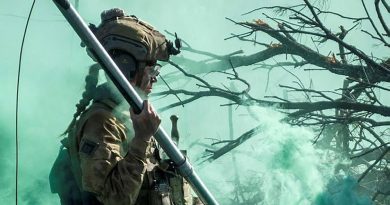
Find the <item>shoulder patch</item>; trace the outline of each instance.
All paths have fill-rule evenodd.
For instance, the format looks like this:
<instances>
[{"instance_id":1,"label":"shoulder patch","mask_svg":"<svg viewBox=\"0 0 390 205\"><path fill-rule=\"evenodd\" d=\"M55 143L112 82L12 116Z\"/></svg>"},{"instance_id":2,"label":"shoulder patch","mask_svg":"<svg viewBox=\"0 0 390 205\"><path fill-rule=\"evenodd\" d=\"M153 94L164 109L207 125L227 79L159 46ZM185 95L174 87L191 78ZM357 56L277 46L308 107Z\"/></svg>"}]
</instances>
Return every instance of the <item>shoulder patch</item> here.
<instances>
[{"instance_id":1,"label":"shoulder patch","mask_svg":"<svg viewBox=\"0 0 390 205\"><path fill-rule=\"evenodd\" d=\"M80 147L80 152L85 154L87 155L91 155L95 152L99 145L99 143L94 142L90 140L82 138L84 139L81 140Z\"/></svg>"}]
</instances>

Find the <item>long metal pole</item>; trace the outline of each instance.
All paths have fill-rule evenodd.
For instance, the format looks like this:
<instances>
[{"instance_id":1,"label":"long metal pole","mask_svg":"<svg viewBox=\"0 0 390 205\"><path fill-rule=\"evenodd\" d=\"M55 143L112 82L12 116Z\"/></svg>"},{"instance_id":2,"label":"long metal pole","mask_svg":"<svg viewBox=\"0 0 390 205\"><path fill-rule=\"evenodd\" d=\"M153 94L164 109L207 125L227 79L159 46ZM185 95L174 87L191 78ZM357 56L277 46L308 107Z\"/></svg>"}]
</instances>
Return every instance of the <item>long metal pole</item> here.
<instances>
[{"instance_id":1,"label":"long metal pole","mask_svg":"<svg viewBox=\"0 0 390 205\"><path fill-rule=\"evenodd\" d=\"M111 79L127 101L137 113L138 112L142 111L143 101L123 74L94 35L81 17L68 0L53 0L53 1L70 24L89 50L92 50L96 58ZM208 205L218 205L218 203L201 180L189 162L175 145L169 136L163 128L159 126L158 130L154 136L159 144L174 163L181 174L191 185L193 189L198 195L201 198L202 202Z\"/></svg>"}]
</instances>

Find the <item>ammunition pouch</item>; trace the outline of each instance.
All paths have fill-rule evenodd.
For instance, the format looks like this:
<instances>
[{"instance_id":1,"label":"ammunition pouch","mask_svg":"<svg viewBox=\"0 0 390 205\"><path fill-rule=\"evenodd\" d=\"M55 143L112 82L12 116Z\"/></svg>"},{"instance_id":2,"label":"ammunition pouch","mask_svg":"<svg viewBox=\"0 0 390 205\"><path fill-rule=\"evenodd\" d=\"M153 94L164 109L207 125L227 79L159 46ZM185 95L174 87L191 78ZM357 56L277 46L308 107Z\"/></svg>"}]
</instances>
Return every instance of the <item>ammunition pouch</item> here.
<instances>
[{"instance_id":1,"label":"ammunition pouch","mask_svg":"<svg viewBox=\"0 0 390 205\"><path fill-rule=\"evenodd\" d=\"M162 183L156 183L150 192L150 196L151 202L152 205L173 205L173 203L171 197L171 191L172 191L169 185L170 184Z\"/></svg>"},{"instance_id":2,"label":"ammunition pouch","mask_svg":"<svg viewBox=\"0 0 390 205\"><path fill-rule=\"evenodd\" d=\"M158 204L165 205L192 205L192 199L191 190L189 185L170 165L168 169L161 169L161 166L156 166L152 171L147 174L152 180L152 189L150 194L152 201L156 202L151 204L156 205L160 205ZM169 162L165 164L170 164ZM164 162L161 163L164 164Z\"/></svg>"}]
</instances>

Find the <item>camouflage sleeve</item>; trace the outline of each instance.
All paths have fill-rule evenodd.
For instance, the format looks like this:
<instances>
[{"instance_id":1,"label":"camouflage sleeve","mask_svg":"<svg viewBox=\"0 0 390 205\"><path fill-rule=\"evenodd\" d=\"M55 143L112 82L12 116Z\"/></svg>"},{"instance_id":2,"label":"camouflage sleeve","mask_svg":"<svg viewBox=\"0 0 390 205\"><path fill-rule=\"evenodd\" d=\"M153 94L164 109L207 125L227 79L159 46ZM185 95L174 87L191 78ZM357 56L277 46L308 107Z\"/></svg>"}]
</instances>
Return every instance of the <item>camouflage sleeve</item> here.
<instances>
[{"instance_id":1,"label":"camouflage sleeve","mask_svg":"<svg viewBox=\"0 0 390 205\"><path fill-rule=\"evenodd\" d=\"M128 152L125 157L120 154L123 149L127 150L122 142L126 138L123 125L119 124L109 111L104 112L99 112L91 115L85 124L82 135L79 149L82 187L86 191L94 193L100 201L107 205L115 204L120 205L124 204L129 205L134 204L138 195L146 169L146 165L145 158L150 142L143 141L138 138L134 137L128 146Z\"/></svg>"}]
</instances>

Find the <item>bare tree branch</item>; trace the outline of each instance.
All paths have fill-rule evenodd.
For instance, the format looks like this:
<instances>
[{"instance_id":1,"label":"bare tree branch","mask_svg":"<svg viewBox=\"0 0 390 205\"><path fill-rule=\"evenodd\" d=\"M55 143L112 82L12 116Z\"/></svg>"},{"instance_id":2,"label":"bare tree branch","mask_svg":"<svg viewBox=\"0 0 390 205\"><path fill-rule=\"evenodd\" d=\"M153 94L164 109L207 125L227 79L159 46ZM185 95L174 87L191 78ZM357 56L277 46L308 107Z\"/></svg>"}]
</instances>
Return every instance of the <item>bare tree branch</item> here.
<instances>
[{"instance_id":1,"label":"bare tree branch","mask_svg":"<svg viewBox=\"0 0 390 205\"><path fill-rule=\"evenodd\" d=\"M229 140L229 142L224 146L214 151L210 151L212 152L212 155L205 160L203 161L208 161L210 162L215 160L222 156L228 152L229 152L238 146L244 143L244 142L260 133L261 131L262 126L258 126L246 132L236 139L234 140Z\"/></svg>"},{"instance_id":2,"label":"bare tree branch","mask_svg":"<svg viewBox=\"0 0 390 205\"><path fill-rule=\"evenodd\" d=\"M359 182L374 168L377 163L383 159L387 153L389 150L390 152L390 148L387 148L387 149L383 151L383 152L370 167L367 168L365 172L363 172L363 174L359 177L358 182Z\"/></svg>"},{"instance_id":3,"label":"bare tree branch","mask_svg":"<svg viewBox=\"0 0 390 205\"><path fill-rule=\"evenodd\" d=\"M390 81L390 58L386 56L374 56L374 54L367 54L354 45L344 40L358 30L369 35L367 39L371 41L381 41L385 46L390 47L384 38L389 36L388 27L381 12L380 1L390 14L390 8L385 0L375 0L374 5L381 27L376 26L363 1L361 0L366 13L363 17L352 17L319 8L310 4L308 0L304 0L303 4L288 7L278 6L262 7L251 11L245 14L261 10L275 11L277 16L262 13L271 23L278 25L274 28L260 18L250 22L237 22L228 18L228 20L248 30L240 34L233 34L225 39L237 39L243 42L249 42L255 45L262 45L256 53L247 55L241 50L223 55L219 55L192 48L187 42L184 51L206 56L207 60L197 61L180 56L173 59L177 63L169 62L172 66L177 68L180 72L174 72L174 77L179 78L184 75L188 81L199 87L191 90L173 89L156 94L158 96L176 95L183 99L161 108L163 110L186 104L205 97L216 97L228 100L223 106L243 106L249 108L256 106L272 107L287 115L282 121L295 126L310 126L317 132L313 139L313 144L342 153L351 159L351 164L338 166L338 169L353 173L358 177L361 185L371 184L366 186L367 191L377 190L372 195L372 199L381 200L379 196L383 193L387 194L386 190L379 187L389 185L375 177L385 173L390 159L388 155L390 134L390 121L385 117L390 117L390 108L384 97L390 89L387 85ZM283 97L272 95L263 97L258 95L252 96L251 88L258 85L250 83L238 75L239 67L248 66L254 72L260 69L266 69L268 73L266 85L267 90L272 68L281 68L294 77L293 86L287 85L278 85L284 90ZM330 90L314 88L314 84L312 78L307 88L298 74L291 71L291 68L304 67L303 70L324 70L346 77L339 89ZM201 159L210 162L221 157L242 144L247 140L261 132L261 124L235 139L221 139L206 148L206 153ZM224 82L217 86L197 74L225 76L227 80L238 83L244 87L233 91L226 86ZM338 33L333 33L334 27L327 27L320 19L326 15L331 15L351 23L351 25L339 25ZM271 42L261 42L260 34L266 35L276 40ZM359 26L364 26L361 22L369 22L375 31L366 30ZM331 45L336 46L336 51L324 51L323 45ZM280 63L276 56L285 55L286 59ZM233 201L239 204L240 200L236 196ZM383 27L385 33L381 34L378 29ZM307 39L311 40L310 45L304 43ZM270 63L269 59L273 59L276 63ZM361 170L365 165L367 170ZM314 67L305 68L309 65Z\"/></svg>"},{"instance_id":4,"label":"bare tree branch","mask_svg":"<svg viewBox=\"0 0 390 205\"><path fill-rule=\"evenodd\" d=\"M387 25L383 18L382 14L379 7L379 1L381 0L375 0L375 8L379 19L381 23L383 28L385 31L388 37L389 35L390 37L390 30Z\"/></svg>"}]
</instances>

